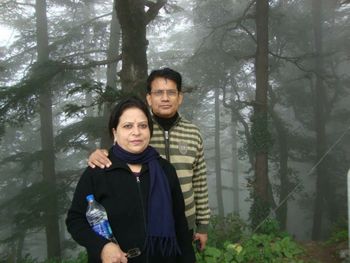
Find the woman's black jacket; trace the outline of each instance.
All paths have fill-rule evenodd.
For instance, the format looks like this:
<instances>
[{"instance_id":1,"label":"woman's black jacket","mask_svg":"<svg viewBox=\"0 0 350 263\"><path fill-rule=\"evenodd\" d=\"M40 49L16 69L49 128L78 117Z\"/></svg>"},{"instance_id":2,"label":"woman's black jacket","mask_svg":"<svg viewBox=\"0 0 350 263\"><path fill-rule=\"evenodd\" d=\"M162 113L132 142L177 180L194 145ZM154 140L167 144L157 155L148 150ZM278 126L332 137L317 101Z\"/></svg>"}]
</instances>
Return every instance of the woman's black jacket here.
<instances>
[{"instance_id":1,"label":"woman's black jacket","mask_svg":"<svg viewBox=\"0 0 350 263\"><path fill-rule=\"evenodd\" d=\"M143 165L139 177L139 183L136 177L125 163L119 159L110 150L109 154L112 164L109 168L102 169L89 167L85 170L76 187L71 206L68 212L66 222L67 228L75 241L86 248L88 253L89 262L101 262L100 256L104 245L110 241L96 234L92 229L86 219L86 214L87 205L86 196L90 194L94 195L96 200L106 209L112 230L122 250L126 253L129 249L137 247L144 250L146 237L148 200L149 190L149 170L147 165ZM129 263L155 263L159 262L166 263L170 262L183 263L195 263L195 257L184 211L184 200L176 172L173 166L163 158L159 157L159 162L167 177L171 191L173 206L173 212L178 243L182 252L182 256L164 258L156 255L153 257L147 256L144 252L141 256L128 260Z\"/></svg>"}]
</instances>

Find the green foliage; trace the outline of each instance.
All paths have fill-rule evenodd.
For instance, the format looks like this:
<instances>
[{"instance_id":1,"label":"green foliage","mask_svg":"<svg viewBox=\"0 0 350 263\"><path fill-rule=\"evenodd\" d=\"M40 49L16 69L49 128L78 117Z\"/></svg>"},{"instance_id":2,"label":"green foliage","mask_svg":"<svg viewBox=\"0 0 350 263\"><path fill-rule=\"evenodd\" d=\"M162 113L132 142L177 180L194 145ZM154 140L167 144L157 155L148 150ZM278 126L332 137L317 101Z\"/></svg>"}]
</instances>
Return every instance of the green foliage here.
<instances>
[{"instance_id":1,"label":"green foliage","mask_svg":"<svg viewBox=\"0 0 350 263\"><path fill-rule=\"evenodd\" d=\"M38 99L37 94L36 96L37 91L36 87L32 87L25 81L11 87L0 87L0 104L1 102L0 110L0 114L1 128L4 129L5 122L12 125L21 126L25 122L30 120L33 115L37 112L37 105Z\"/></svg>"},{"instance_id":2,"label":"green foliage","mask_svg":"<svg viewBox=\"0 0 350 263\"><path fill-rule=\"evenodd\" d=\"M331 238L326 242L331 244L333 243L337 243L344 242L348 240L348 231L347 229L344 229L337 231L333 233L332 234Z\"/></svg>"},{"instance_id":3,"label":"green foliage","mask_svg":"<svg viewBox=\"0 0 350 263\"><path fill-rule=\"evenodd\" d=\"M207 246L205 250L203 252L199 253L197 251L196 256L196 262L199 263L212 263L221 262L222 258L223 251L214 247Z\"/></svg>"},{"instance_id":4,"label":"green foliage","mask_svg":"<svg viewBox=\"0 0 350 263\"><path fill-rule=\"evenodd\" d=\"M231 242L236 242L240 239L244 229L247 227L244 223L237 215L231 213L223 217L218 216L213 214L209 225L208 234L210 237L208 241L208 245L215 247L224 248L224 242L230 241Z\"/></svg>"},{"instance_id":5,"label":"green foliage","mask_svg":"<svg viewBox=\"0 0 350 263\"><path fill-rule=\"evenodd\" d=\"M69 260L71 261L64 261L67 263L86 263L88 261L87 258L87 253L85 252L80 252L77 258L73 261Z\"/></svg>"},{"instance_id":6,"label":"green foliage","mask_svg":"<svg viewBox=\"0 0 350 263\"><path fill-rule=\"evenodd\" d=\"M345 242L349 241L348 240L348 223L346 219L342 220L341 220L334 225L330 237L326 242L327 245L335 244Z\"/></svg>"},{"instance_id":7,"label":"green foliage","mask_svg":"<svg viewBox=\"0 0 350 263\"><path fill-rule=\"evenodd\" d=\"M288 236L283 238L277 237L273 235L261 234L254 234L252 237L242 243L242 249L241 253L237 254L238 258L243 259L237 262L289 262L302 252L301 248Z\"/></svg>"},{"instance_id":8,"label":"green foliage","mask_svg":"<svg viewBox=\"0 0 350 263\"><path fill-rule=\"evenodd\" d=\"M23 233L30 229L31 230L37 230L42 228L44 224L44 215L46 210L47 212L47 207L53 204L46 200L51 200L56 197L57 193L57 189L47 182L41 181L24 188L16 195L8 199L4 202L0 203L0 211L1 215L13 215L12 224L14 229L11 237L0 240L5 243L11 242L19 237Z\"/></svg>"},{"instance_id":9,"label":"green foliage","mask_svg":"<svg viewBox=\"0 0 350 263\"><path fill-rule=\"evenodd\" d=\"M105 86L103 83L94 81L87 81L89 82L84 82L70 89L68 93L67 92L67 97L69 97L80 94L91 93L96 95L90 105L86 105L69 103L64 106L64 111L68 118L80 113L83 113L86 108L97 105L100 111L102 106L106 103L112 104L111 105L115 103L122 98L129 96L134 94L121 90L114 89L109 86Z\"/></svg>"},{"instance_id":10,"label":"green foliage","mask_svg":"<svg viewBox=\"0 0 350 263\"><path fill-rule=\"evenodd\" d=\"M58 62L54 61L48 61L41 63L35 62L32 66L30 72L30 73L27 78L27 84L30 86L35 87L39 87L38 90L40 94L43 91L47 88L47 83L53 79L58 73L62 72L64 68L62 64Z\"/></svg>"},{"instance_id":11,"label":"green foliage","mask_svg":"<svg viewBox=\"0 0 350 263\"><path fill-rule=\"evenodd\" d=\"M59 133L55 139L56 145L56 149L65 151L71 147L75 149L82 148L86 147L90 135L93 138L98 138L101 133L107 133L108 131L106 124L106 120L101 117L85 117L81 119L82 120L71 124L61 129Z\"/></svg>"},{"instance_id":12,"label":"green foliage","mask_svg":"<svg viewBox=\"0 0 350 263\"><path fill-rule=\"evenodd\" d=\"M251 221L251 225L252 229L255 229L257 227L259 227L259 224L268 217L270 211L270 207L268 203L264 201L253 193L252 192L254 202L253 203L251 207L249 212L249 216Z\"/></svg>"},{"instance_id":13,"label":"green foliage","mask_svg":"<svg viewBox=\"0 0 350 263\"><path fill-rule=\"evenodd\" d=\"M28 74L18 83L12 86L0 88L0 119L2 124L7 123L20 126L25 122L29 121L38 111L38 96L52 87L47 83L63 70L61 64L54 61L48 61L44 63L34 63L30 69ZM4 129L1 125L0 129Z\"/></svg>"},{"instance_id":14,"label":"green foliage","mask_svg":"<svg viewBox=\"0 0 350 263\"><path fill-rule=\"evenodd\" d=\"M204 252L200 253L196 252L196 258L198 263L209 263L213 262L232 263L244 262L249 263L263 263L267 262L276 263L289 262L302 263L303 261L298 259L298 256L304 251L289 237L279 238L272 235L256 234L241 243L227 243L223 249L220 249L208 246Z\"/></svg>"},{"instance_id":15,"label":"green foliage","mask_svg":"<svg viewBox=\"0 0 350 263\"><path fill-rule=\"evenodd\" d=\"M281 231L279 222L277 220L269 218L267 218L259 228L258 231L261 234L266 234L273 235L279 237L283 237L287 235L287 233Z\"/></svg>"},{"instance_id":16,"label":"green foliage","mask_svg":"<svg viewBox=\"0 0 350 263\"><path fill-rule=\"evenodd\" d=\"M278 222L270 219L265 221L260 228L260 233L256 233L243 236L243 225L239 225L236 220L231 220L236 217L231 216L227 219L222 221L231 222L231 229L234 229L239 232L233 233L233 237L229 234L225 237L219 232L221 239L221 244L217 241L215 242L221 246L213 246L211 241L202 253L197 252L196 255L197 263L237 263L241 262L248 263L266 263L264 262L279 263L287 262L290 263L301 263L304 261L298 260L298 256L303 252L302 248L287 234L281 231ZM211 228L216 230L215 226L223 219L214 218ZM219 238L214 231L210 231L210 239L219 240ZM230 229L230 225L228 224L226 229Z\"/></svg>"},{"instance_id":17,"label":"green foliage","mask_svg":"<svg viewBox=\"0 0 350 263\"><path fill-rule=\"evenodd\" d=\"M33 170L33 166L38 164L37 163L42 160L42 151L30 152L23 152L25 151L21 152L6 156L6 157L0 160L0 165L6 165L11 162L13 162L17 164L20 169L20 171L24 173L28 173Z\"/></svg>"},{"instance_id":18,"label":"green foliage","mask_svg":"<svg viewBox=\"0 0 350 263\"><path fill-rule=\"evenodd\" d=\"M197 263L209 263L213 262L230 263L237 263L241 262L250 263L263 263L267 262L276 263L281 263L285 262L292 263L302 263L303 261L298 259L298 257L303 251L301 247L288 236L281 238L273 235L261 234L255 234L245 239L240 243L234 243L226 242L224 248L220 249L208 246L203 253L196 253Z\"/></svg>"}]
</instances>

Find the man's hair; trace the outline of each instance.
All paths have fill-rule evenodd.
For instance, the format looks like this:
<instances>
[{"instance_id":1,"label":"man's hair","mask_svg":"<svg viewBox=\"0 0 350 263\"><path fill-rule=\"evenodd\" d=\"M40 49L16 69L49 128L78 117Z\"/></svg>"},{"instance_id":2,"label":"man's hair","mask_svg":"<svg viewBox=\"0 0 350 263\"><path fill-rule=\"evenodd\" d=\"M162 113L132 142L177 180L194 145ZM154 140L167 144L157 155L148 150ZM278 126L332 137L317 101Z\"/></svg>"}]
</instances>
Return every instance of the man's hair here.
<instances>
[{"instance_id":1,"label":"man's hair","mask_svg":"<svg viewBox=\"0 0 350 263\"><path fill-rule=\"evenodd\" d=\"M150 93L152 89L151 84L153 80L159 77L171 80L175 82L177 87L178 92L181 92L182 86L182 77L180 73L172 69L168 68L161 68L163 69L154 70L151 72L147 79L147 93Z\"/></svg>"},{"instance_id":2,"label":"man's hair","mask_svg":"<svg viewBox=\"0 0 350 263\"><path fill-rule=\"evenodd\" d=\"M151 115L147 106L141 99L135 96L130 96L132 97L125 98L115 105L111 112L110 116L108 129L110 137L113 139L114 137L113 133L113 129L114 129L118 126L120 118L124 111L130 108L136 108L141 110L145 115L147 117L148 125L150 132L151 137L153 134L153 123Z\"/></svg>"}]
</instances>

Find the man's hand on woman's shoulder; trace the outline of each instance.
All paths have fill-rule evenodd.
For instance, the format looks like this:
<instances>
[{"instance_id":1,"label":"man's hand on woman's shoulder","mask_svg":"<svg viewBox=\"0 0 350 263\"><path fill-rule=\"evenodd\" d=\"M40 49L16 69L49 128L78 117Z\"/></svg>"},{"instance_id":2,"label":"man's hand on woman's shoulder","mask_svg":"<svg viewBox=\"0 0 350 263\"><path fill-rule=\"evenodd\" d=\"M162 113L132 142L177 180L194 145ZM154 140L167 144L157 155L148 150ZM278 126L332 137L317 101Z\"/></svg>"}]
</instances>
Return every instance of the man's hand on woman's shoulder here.
<instances>
[{"instance_id":1,"label":"man's hand on woman's shoulder","mask_svg":"<svg viewBox=\"0 0 350 263\"><path fill-rule=\"evenodd\" d=\"M88 159L88 165L92 168L99 167L102 169L106 167L108 168L112 163L111 162L108 157L108 151L105 149L96 149L95 151L91 153Z\"/></svg>"}]
</instances>

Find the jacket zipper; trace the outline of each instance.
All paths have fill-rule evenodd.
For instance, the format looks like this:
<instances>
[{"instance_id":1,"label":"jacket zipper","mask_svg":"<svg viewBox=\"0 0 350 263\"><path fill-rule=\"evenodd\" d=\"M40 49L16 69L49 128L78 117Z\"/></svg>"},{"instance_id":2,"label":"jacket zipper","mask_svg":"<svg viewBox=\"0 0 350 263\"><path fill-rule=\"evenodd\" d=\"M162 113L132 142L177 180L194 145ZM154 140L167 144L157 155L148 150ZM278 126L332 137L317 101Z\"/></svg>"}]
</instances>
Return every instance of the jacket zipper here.
<instances>
[{"instance_id":1,"label":"jacket zipper","mask_svg":"<svg viewBox=\"0 0 350 263\"><path fill-rule=\"evenodd\" d=\"M164 131L165 147L165 152L166 158L170 163L170 146L169 135L169 131Z\"/></svg>"},{"instance_id":2,"label":"jacket zipper","mask_svg":"<svg viewBox=\"0 0 350 263\"><path fill-rule=\"evenodd\" d=\"M145 209L143 201L142 190L141 191L140 180L139 176L140 175L136 176L136 180L138 189L139 196L142 210L143 221L145 233L147 233L147 229L145 215L145 211L144 211Z\"/></svg>"},{"instance_id":3,"label":"jacket zipper","mask_svg":"<svg viewBox=\"0 0 350 263\"><path fill-rule=\"evenodd\" d=\"M144 228L146 238L147 240L147 227L145 213L145 209L143 199L142 192L140 184L140 179L138 174L136 177L136 179L138 191L139 196L141 205ZM144 247L142 248L140 248L142 252L144 251L146 242L144 242ZM146 262L144 263L148 263L148 255L146 255Z\"/></svg>"}]
</instances>

